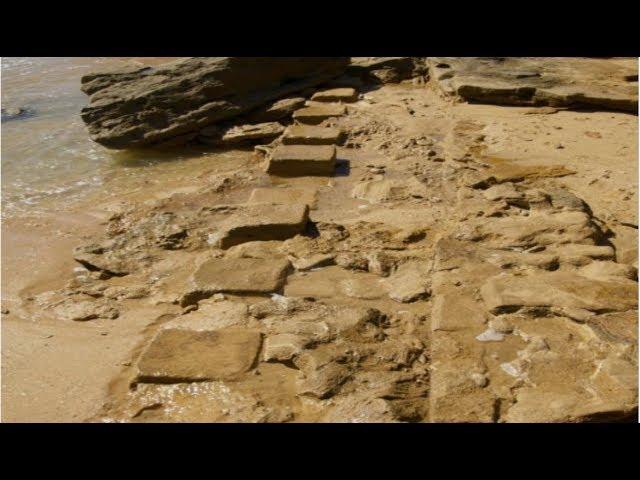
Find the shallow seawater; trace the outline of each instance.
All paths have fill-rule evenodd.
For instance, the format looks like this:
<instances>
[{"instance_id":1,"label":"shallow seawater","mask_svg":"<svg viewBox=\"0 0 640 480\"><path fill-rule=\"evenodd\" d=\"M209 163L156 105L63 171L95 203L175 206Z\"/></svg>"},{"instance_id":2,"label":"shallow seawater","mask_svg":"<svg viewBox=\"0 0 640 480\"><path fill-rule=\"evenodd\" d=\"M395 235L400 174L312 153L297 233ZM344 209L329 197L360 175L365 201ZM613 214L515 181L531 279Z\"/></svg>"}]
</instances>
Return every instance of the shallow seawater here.
<instances>
[{"instance_id":1,"label":"shallow seawater","mask_svg":"<svg viewBox=\"0 0 640 480\"><path fill-rule=\"evenodd\" d=\"M81 76L91 71L108 69L133 61L154 65L174 60L174 58L164 58L4 57L2 61L2 108L24 108L33 111L32 115L2 122L2 218L20 215L32 215L66 207L104 187L106 181L149 175L148 166L162 167L194 156L198 153L123 152L111 151L91 141L80 117L80 111L89 98L79 89Z\"/></svg>"}]
</instances>

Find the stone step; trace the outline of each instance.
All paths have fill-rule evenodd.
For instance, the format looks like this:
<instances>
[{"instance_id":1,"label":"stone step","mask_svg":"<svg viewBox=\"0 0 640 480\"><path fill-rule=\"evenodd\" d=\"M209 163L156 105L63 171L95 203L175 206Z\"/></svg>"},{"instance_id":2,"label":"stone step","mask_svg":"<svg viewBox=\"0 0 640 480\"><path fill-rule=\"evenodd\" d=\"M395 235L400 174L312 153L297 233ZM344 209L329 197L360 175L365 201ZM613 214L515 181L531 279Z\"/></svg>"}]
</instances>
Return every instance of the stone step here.
<instances>
[{"instance_id":1,"label":"stone step","mask_svg":"<svg viewBox=\"0 0 640 480\"><path fill-rule=\"evenodd\" d=\"M323 127L308 125L292 125L287 128L282 138L282 143L286 145L333 145L339 142L341 131L337 128Z\"/></svg>"},{"instance_id":2,"label":"stone step","mask_svg":"<svg viewBox=\"0 0 640 480\"><path fill-rule=\"evenodd\" d=\"M222 221L217 232L211 242L224 249L246 242L254 241L284 240L303 232L308 219L308 206L303 204L285 204L269 202L270 203L256 203L237 206L228 219Z\"/></svg>"},{"instance_id":3,"label":"stone step","mask_svg":"<svg viewBox=\"0 0 640 480\"><path fill-rule=\"evenodd\" d=\"M194 304L203 299L209 298L216 293L249 294L266 294L280 291L284 285L292 265L287 259L278 258L269 260L252 258L213 258L204 262L193 274L180 300L180 306L188 306Z\"/></svg>"},{"instance_id":4,"label":"stone step","mask_svg":"<svg viewBox=\"0 0 640 480\"><path fill-rule=\"evenodd\" d=\"M336 150L335 146L329 145L281 145L274 150L267 166L267 173L280 176L313 176L330 175L334 172L336 157Z\"/></svg>"},{"instance_id":5,"label":"stone step","mask_svg":"<svg viewBox=\"0 0 640 480\"><path fill-rule=\"evenodd\" d=\"M329 118L345 115L346 111L346 107L344 105L336 104L325 104L327 105L322 105L306 107L296 111L293 115L293 120L306 124L317 125Z\"/></svg>"},{"instance_id":6,"label":"stone step","mask_svg":"<svg viewBox=\"0 0 640 480\"><path fill-rule=\"evenodd\" d=\"M336 88L328 90L321 91L314 94L311 99L312 101L323 102L343 102L348 103L356 101L358 97L357 91L353 88Z\"/></svg>"},{"instance_id":7,"label":"stone step","mask_svg":"<svg viewBox=\"0 0 640 480\"><path fill-rule=\"evenodd\" d=\"M290 204L305 204L312 210L316 207L317 199L317 190L309 188L257 188L252 191L249 198L248 203L267 203Z\"/></svg>"}]
</instances>

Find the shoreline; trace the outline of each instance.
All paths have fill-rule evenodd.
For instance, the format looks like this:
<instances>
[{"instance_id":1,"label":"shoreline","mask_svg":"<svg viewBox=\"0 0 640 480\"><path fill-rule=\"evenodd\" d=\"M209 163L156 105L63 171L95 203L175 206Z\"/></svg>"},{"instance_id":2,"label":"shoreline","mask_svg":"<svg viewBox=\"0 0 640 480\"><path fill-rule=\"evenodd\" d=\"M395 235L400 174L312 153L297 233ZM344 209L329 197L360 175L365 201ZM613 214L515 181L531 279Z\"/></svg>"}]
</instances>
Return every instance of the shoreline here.
<instances>
[{"instance_id":1,"label":"shoreline","mask_svg":"<svg viewBox=\"0 0 640 480\"><path fill-rule=\"evenodd\" d=\"M404 257L399 264L434 258L438 241L479 214L472 209L484 198L482 192L460 182L470 165L453 160L461 147L470 145L480 153L474 160L478 172L495 162L497 172L506 176L526 170L525 179L507 183L517 189L568 190L584 201L593 212L593 218L616 235L610 238L619 263L637 269L637 211L628 207L637 205L637 117L625 113L564 111L530 114L536 108L447 103L433 90L408 83L385 85L367 94L369 100L349 104L349 114L336 122L349 133L346 145L338 147L338 156L349 163L349 174L320 178L268 179L263 172L263 160L245 149L220 152L158 166L151 179L141 175L107 192L99 192L71 209L41 219L11 218L3 221L3 307L11 312L2 319L3 421L322 421L341 420L336 405L351 415L350 395L359 395L361 386L355 380L332 400L301 399L296 394L294 376L297 371L286 363L260 362L261 375L227 383L241 409L215 410L226 402L216 381L202 386L204 393L189 397L178 388L148 386L136 397L129 388L139 354L166 322L187 320L194 314L174 303L194 265L211 253L233 259L277 257L284 246L299 249L300 257L335 251L336 224L349 230L349 254L367 254L377 250ZM316 190L316 205L308 214L326 243L300 235L293 240L267 242L223 252L184 248L167 252L150 266L125 276L98 280L109 288L131 291L146 285L150 274L169 278L141 297L117 297L118 318L85 321L57 320L48 305L52 300L64 302L66 285L78 277L71 248L103 235L110 227L132 228L159 212L192 212L213 206L245 203L256 188ZM404 303L392 300L379 286L389 278L376 272L371 265L363 271L331 264L309 272L295 270L284 288L303 297L310 288L318 304L325 302L340 308L377 308L394 322L380 328L394 348L381 366L366 365L353 375L378 371L395 378L399 372L430 378L426 362L439 355L445 365L447 344L437 344L439 336L432 329L435 291L426 299ZM562 344L571 335L588 343L592 328L567 319L552 321L547 317L513 321L531 336L547 335L553 353L566 347L573 353L580 351L573 343ZM523 335L507 334L505 341L482 344L506 362L530 345ZM407 401L414 410L399 417L427 421L423 410L441 408L413 392ZM224 302L202 302L214 310L233 302L252 308L270 297L225 295ZM405 340L417 337L426 345L405 367L397 358ZM497 392L511 384L489 355L484 360ZM478 347L474 337L487 327L483 326L469 339L456 332L448 335L471 352ZM366 417L388 422L392 414L367 405ZM350 334L385 358L381 346L359 332ZM556 367L578 377L584 373L562 358ZM513 212L496 207L498 214L479 216L488 224ZM405 181L415 177L426 189L417 195ZM540 380L561 389L553 371ZM556 177L548 173L559 165L572 173ZM547 275L525 265L522 276ZM202 416L199 410L210 401L215 413ZM251 391L271 410L250 403ZM399 248L395 237L401 230L408 240ZM398 183L391 190L377 189L385 181ZM420 146L423 137L433 139L433 147ZM574 272L573 265L561 265L560 271ZM346 294L334 285L351 285ZM248 318L246 326L265 325ZM459 280L473 285L476 276ZM415 153L435 149L435 156ZM421 230L425 237L414 239L415 230ZM272 389L281 390L280 396L269 396Z\"/></svg>"}]
</instances>

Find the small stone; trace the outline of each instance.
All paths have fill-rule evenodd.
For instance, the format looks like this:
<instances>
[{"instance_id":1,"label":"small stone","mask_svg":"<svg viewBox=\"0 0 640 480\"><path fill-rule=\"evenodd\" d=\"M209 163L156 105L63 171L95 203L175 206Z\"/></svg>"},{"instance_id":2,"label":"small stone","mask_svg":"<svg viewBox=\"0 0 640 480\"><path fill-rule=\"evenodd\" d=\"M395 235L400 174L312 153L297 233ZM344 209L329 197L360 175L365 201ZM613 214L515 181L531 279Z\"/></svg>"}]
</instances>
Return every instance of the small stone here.
<instances>
[{"instance_id":1,"label":"small stone","mask_svg":"<svg viewBox=\"0 0 640 480\"><path fill-rule=\"evenodd\" d=\"M68 299L63 303L56 306L54 310L59 317L65 320L76 321L86 321L99 318L114 319L119 316L118 310L107 305L87 300L75 301Z\"/></svg>"},{"instance_id":2,"label":"small stone","mask_svg":"<svg viewBox=\"0 0 640 480\"><path fill-rule=\"evenodd\" d=\"M266 338L264 346L264 361L285 361L290 360L295 356L299 354L309 342L309 338L299 335L283 333L284 334L271 335Z\"/></svg>"},{"instance_id":3,"label":"small stone","mask_svg":"<svg viewBox=\"0 0 640 480\"><path fill-rule=\"evenodd\" d=\"M504 341L504 334L496 331L492 328L490 328L485 331L479 335L474 338L479 341L483 342Z\"/></svg>"},{"instance_id":4,"label":"small stone","mask_svg":"<svg viewBox=\"0 0 640 480\"><path fill-rule=\"evenodd\" d=\"M26 118L30 116L34 115L35 112L29 108L15 107L2 107L1 112L1 118L2 122L19 119Z\"/></svg>"},{"instance_id":5,"label":"small stone","mask_svg":"<svg viewBox=\"0 0 640 480\"><path fill-rule=\"evenodd\" d=\"M211 144L234 145L262 141L268 142L283 133L285 128L280 123L274 122L247 125L241 125L235 126L227 130L223 133L217 130L212 131L210 127L205 128L201 133L199 139L204 143Z\"/></svg>"},{"instance_id":6,"label":"small stone","mask_svg":"<svg viewBox=\"0 0 640 480\"><path fill-rule=\"evenodd\" d=\"M488 385L489 380L485 374L477 373L473 373L469 376L478 387L482 388Z\"/></svg>"},{"instance_id":7,"label":"small stone","mask_svg":"<svg viewBox=\"0 0 640 480\"><path fill-rule=\"evenodd\" d=\"M520 362L516 360L512 362L505 363L499 364L502 370L509 375L517 378L521 377L523 373Z\"/></svg>"},{"instance_id":8,"label":"small stone","mask_svg":"<svg viewBox=\"0 0 640 480\"><path fill-rule=\"evenodd\" d=\"M327 357L320 352L312 351L311 352L300 354L293 362L302 370L304 377L298 382L298 395L316 397L314 398L324 399L332 396L347 379L349 376L349 371L346 367L335 362L331 357Z\"/></svg>"}]
</instances>

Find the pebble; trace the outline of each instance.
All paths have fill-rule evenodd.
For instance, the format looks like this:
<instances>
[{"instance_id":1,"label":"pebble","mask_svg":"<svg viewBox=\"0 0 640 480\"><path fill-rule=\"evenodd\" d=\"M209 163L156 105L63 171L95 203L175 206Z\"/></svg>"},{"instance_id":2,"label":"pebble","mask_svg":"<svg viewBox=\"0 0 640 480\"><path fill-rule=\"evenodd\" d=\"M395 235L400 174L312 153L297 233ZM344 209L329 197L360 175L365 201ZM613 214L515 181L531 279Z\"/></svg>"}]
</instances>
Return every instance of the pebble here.
<instances>
[{"instance_id":1,"label":"pebble","mask_svg":"<svg viewBox=\"0 0 640 480\"><path fill-rule=\"evenodd\" d=\"M502 363L500 366L503 371L509 375L515 377L520 377L522 373L520 369L515 365L514 365L512 361L511 363Z\"/></svg>"},{"instance_id":2,"label":"pebble","mask_svg":"<svg viewBox=\"0 0 640 480\"><path fill-rule=\"evenodd\" d=\"M469 376L478 387L484 387L488 384L489 380L485 374L478 373L474 373Z\"/></svg>"},{"instance_id":3,"label":"pebble","mask_svg":"<svg viewBox=\"0 0 640 480\"><path fill-rule=\"evenodd\" d=\"M492 328L487 329L487 330L476 337L476 340L483 342L500 341L504 341L504 334L497 331Z\"/></svg>"}]
</instances>

